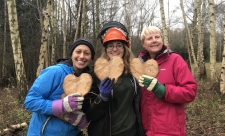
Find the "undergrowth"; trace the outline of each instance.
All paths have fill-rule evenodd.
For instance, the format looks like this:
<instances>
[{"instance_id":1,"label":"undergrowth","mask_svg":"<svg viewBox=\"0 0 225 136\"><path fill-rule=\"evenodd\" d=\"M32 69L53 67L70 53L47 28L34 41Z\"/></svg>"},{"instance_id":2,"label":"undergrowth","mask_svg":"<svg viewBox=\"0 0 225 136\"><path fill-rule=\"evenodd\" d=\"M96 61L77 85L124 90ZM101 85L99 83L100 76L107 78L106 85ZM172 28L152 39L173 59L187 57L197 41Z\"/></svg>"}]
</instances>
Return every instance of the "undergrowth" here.
<instances>
[{"instance_id":1,"label":"undergrowth","mask_svg":"<svg viewBox=\"0 0 225 136\"><path fill-rule=\"evenodd\" d=\"M198 81L198 89L196 98L192 103L187 104L186 109L186 114L187 116L186 121L187 136L225 136L225 95L222 95L219 91L219 83L208 81ZM0 130L2 130L10 125L16 124L24 122L29 122L30 117L31 113L27 111L23 108L23 102L16 99L16 94L17 90L13 88L0 88ZM8 133L3 136L26 136L27 127L25 127L13 132Z\"/></svg>"}]
</instances>

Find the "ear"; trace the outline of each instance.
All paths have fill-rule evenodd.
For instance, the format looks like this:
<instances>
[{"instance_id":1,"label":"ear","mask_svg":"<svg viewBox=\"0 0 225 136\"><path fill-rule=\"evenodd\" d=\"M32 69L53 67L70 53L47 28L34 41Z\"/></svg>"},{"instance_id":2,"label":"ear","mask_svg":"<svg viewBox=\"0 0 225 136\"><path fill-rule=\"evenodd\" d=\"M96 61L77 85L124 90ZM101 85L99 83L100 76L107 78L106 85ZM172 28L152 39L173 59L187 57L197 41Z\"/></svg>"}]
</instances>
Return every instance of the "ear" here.
<instances>
[{"instance_id":1,"label":"ear","mask_svg":"<svg viewBox=\"0 0 225 136\"><path fill-rule=\"evenodd\" d=\"M145 48L145 45L142 43L143 48Z\"/></svg>"}]
</instances>

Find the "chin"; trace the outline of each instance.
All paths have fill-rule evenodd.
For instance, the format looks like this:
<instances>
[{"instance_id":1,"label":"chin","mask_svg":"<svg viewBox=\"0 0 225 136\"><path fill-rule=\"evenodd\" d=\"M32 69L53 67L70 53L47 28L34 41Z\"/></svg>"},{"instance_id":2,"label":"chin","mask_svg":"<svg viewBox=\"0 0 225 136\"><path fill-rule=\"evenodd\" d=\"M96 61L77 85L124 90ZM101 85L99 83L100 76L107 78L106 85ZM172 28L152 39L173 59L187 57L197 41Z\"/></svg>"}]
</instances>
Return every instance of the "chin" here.
<instances>
[{"instance_id":1,"label":"chin","mask_svg":"<svg viewBox=\"0 0 225 136\"><path fill-rule=\"evenodd\" d=\"M85 68L86 66L87 68L87 65L84 65L80 66L76 66L76 68L81 70Z\"/></svg>"}]
</instances>

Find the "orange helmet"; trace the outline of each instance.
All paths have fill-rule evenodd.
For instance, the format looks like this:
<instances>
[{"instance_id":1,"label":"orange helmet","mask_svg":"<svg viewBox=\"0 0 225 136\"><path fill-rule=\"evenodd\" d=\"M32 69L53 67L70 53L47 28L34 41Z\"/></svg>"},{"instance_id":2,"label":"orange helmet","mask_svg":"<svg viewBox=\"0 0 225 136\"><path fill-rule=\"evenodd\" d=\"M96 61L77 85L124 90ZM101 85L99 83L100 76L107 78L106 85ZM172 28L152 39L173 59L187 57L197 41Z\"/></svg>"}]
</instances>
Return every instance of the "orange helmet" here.
<instances>
[{"instance_id":1,"label":"orange helmet","mask_svg":"<svg viewBox=\"0 0 225 136\"><path fill-rule=\"evenodd\" d=\"M128 39L127 41L125 34L121 31L124 31L117 28L111 28L105 33L103 41L103 47L105 43L109 41L116 40L120 40L126 42L128 47L130 46L130 43Z\"/></svg>"}]
</instances>

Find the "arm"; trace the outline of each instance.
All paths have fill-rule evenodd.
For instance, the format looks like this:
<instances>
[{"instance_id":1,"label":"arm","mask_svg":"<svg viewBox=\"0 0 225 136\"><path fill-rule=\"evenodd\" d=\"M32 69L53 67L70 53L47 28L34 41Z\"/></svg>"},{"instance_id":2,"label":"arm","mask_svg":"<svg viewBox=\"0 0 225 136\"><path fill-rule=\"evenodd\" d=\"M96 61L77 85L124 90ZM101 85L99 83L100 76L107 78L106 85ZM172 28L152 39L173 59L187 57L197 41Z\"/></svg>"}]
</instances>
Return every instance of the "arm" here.
<instances>
[{"instance_id":1,"label":"arm","mask_svg":"<svg viewBox=\"0 0 225 136\"><path fill-rule=\"evenodd\" d=\"M177 55L174 60L174 64L172 68L173 76L174 80L174 84L170 84L166 83L165 85L166 91L165 95L164 100L173 103L180 103L185 104L183 103L188 103L194 100L196 96L197 86L197 84L191 72L188 67L187 63L185 62L181 56Z\"/></svg>"},{"instance_id":2,"label":"arm","mask_svg":"<svg viewBox=\"0 0 225 136\"><path fill-rule=\"evenodd\" d=\"M61 95L63 91L61 87L62 82L63 78L62 77L64 76L62 72L54 66L53 66L45 69L44 69L34 82L30 89L31 90L29 90L24 102L24 108L32 112L36 112L36 113L52 115L52 103L54 99L60 99L60 95Z\"/></svg>"},{"instance_id":3,"label":"arm","mask_svg":"<svg viewBox=\"0 0 225 136\"><path fill-rule=\"evenodd\" d=\"M65 97L64 99L60 99L61 94L63 93L62 84L64 78L66 74L62 69L61 67L57 66L52 66L43 70L40 75L35 81L33 85L29 91L27 95L24 103L24 107L28 110L42 114L45 114L58 116L66 112L70 112L79 109L81 109L82 105L83 98L82 96L81 98L79 94L75 94Z\"/></svg>"}]
</instances>

